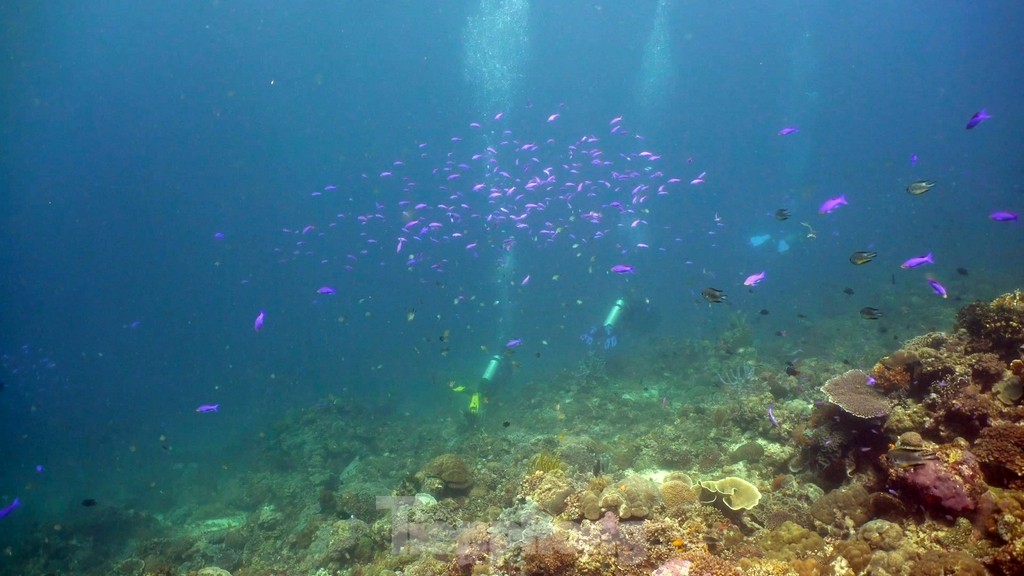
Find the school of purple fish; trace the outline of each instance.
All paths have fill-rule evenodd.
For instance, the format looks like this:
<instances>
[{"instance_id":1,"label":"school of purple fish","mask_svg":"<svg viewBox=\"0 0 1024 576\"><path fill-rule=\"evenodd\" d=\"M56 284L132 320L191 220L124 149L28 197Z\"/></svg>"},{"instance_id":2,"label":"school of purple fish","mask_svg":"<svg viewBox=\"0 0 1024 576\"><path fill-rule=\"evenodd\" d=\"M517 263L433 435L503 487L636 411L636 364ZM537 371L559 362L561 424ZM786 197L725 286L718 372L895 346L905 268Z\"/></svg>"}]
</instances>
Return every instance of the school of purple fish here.
<instances>
[{"instance_id":1,"label":"school of purple fish","mask_svg":"<svg viewBox=\"0 0 1024 576\"><path fill-rule=\"evenodd\" d=\"M483 254L493 257L523 241L541 245L598 246L616 231L649 227L661 208L695 191L709 180L706 170L679 173L695 164L692 155L683 162L667 162L659 153L644 149L644 137L629 130L621 117L612 118L604 135L586 134L566 143L554 137L521 138L506 127L503 112L484 122L470 122L467 135L454 135L442 147L426 142L416 143L415 152L374 174L362 174L357 184L329 184L309 195L317 202L333 200L346 208L333 216L281 229L293 246L277 248L280 262L314 257L323 265L339 264L345 272L387 261L389 255L404 267L445 273L459 256L447 247L456 247L473 259ZM671 247L638 240L626 245L620 238L600 250L611 260L605 269L609 275L629 277L639 272L627 259L646 250L666 251ZM328 248L335 230L358 231L359 243L340 257ZM845 193L824 199L817 210L820 216L831 216L850 203ZM907 269L936 264L932 253L907 259L900 268ZM987 218L996 222L1018 222L1018 213L1004 210L990 213ZM993 117L984 108L970 117L966 127L970 131ZM359 189L387 190L363 205L355 198ZM742 279L742 285L755 288L766 279L766 270ZM948 292L938 280L930 276L925 279L932 292L946 299ZM710 235L723 222L717 212L703 223ZM319 296L336 296L340 290L326 284L312 290ZM799 137L800 129L794 125L779 128L777 135ZM254 331L262 332L267 316L262 309L253 322ZM547 115L544 124L560 124L562 111ZM216 404L200 406L197 412L217 412ZM774 214L779 221L790 217L787 208ZM529 272L518 283L523 289L531 283ZM517 347L521 341L514 338L506 347ZM446 199L426 201L427 197L436 198L439 191ZM911 155L911 165L917 165L918 154ZM805 223L811 239L815 230Z\"/></svg>"}]
</instances>

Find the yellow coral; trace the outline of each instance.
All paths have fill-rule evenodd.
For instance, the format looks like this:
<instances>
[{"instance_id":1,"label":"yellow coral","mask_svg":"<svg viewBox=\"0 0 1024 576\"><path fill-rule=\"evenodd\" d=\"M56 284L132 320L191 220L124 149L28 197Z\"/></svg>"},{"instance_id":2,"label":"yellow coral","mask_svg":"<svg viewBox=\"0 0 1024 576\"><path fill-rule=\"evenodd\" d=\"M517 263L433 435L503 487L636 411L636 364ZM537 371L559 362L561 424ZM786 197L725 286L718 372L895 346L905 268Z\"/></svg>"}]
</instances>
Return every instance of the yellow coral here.
<instances>
[{"instance_id":1,"label":"yellow coral","mask_svg":"<svg viewBox=\"0 0 1024 576\"><path fill-rule=\"evenodd\" d=\"M722 496L722 500L731 510L751 509L758 504L762 495L754 485L738 477L729 477L716 481L701 481L700 484L704 489Z\"/></svg>"},{"instance_id":2,"label":"yellow coral","mask_svg":"<svg viewBox=\"0 0 1024 576\"><path fill-rule=\"evenodd\" d=\"M1008 293L1001 296L992 301L992 307L1003 307L1018 310L1024 310L1024 292L1018 289L1012 293Z\"/></svg>"},{"instance_id":3,"label":"yellow coral","mask_svg":"<svg viewBox=\"0 0 1024 576\"><path fill-rule=\"evenodd\" d=\"M550 472L556 470L563 470L565 466L561 459L554 455L546 451L538 454L531 461L531 471Z\"/></svg>"}]
</instances>

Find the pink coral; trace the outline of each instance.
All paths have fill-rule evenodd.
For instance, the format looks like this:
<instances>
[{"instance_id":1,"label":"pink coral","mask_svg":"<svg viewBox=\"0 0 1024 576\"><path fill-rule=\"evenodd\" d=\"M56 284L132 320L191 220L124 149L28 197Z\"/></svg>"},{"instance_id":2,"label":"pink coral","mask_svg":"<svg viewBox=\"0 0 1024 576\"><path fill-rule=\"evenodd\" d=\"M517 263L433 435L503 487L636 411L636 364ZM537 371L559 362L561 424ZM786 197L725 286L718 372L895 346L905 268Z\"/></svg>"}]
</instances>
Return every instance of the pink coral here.
<instances>
[{"instance_id":1,"label":"pink coral","mask_svg":"<svg viewBox=\"0 0 1024 576\"><path fill-rule=\"evenodd\" d=\"M692 564L692 562L688 560L680 558L674 558L664 563L652 573L652 576L689 576Z\"/></svg>"},{"instance_id":2,"label":"pink coral","mask_svg":"<svg viewBox=\"0 0 1024 576\"><path fill-rule=\"evenodd\" d=\"M919 494L927 505L940 506L949 511L956 512L974 511L976 504L976 500L961 478L945 467L943 463L937 460L929 460L920 465L911 467L904 472L905 483Z\"/></svg>"}]
</instances>

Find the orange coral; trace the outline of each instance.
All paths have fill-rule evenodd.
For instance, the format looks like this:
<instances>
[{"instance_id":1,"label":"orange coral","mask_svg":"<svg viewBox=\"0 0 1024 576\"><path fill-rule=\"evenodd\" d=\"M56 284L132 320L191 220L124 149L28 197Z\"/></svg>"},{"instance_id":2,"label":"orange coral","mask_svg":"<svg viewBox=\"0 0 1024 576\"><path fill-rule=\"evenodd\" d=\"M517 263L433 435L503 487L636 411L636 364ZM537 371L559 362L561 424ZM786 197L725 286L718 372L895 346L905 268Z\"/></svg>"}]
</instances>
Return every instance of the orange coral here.
<instances>
[{"instance_id":1,"label":"orange coral","mask_svg":"<svg viewBox=\"0 0 1024 576\"><path fill-rule=\"evenodd\" d=\"M870 375L875 379L875 385L887 393L900 390L904 390L909 387L911 380L911 375L904 366L899 366L891 368L880 362L875 365Z\"/></svg>"}]
</instances>

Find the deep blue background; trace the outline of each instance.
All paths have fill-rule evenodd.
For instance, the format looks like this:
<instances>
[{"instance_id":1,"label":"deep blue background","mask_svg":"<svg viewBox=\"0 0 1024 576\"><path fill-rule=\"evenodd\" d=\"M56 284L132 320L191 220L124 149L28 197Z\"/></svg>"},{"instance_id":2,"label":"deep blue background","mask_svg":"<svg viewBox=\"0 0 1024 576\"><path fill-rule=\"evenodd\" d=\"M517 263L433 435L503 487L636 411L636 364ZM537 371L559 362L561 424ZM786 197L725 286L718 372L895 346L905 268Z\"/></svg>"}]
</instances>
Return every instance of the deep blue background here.
<instances>
[{"instance_id":1,"label":"deep blue background","mask_svg":"<svg viewBox=\"0 0 1024 576\"><path fill-rule=\"evenodd\" d=\"M636 96L656 2L533 2L525 33L529 47L504 126L528 140L558 139L560 150L584 134L606 134L610 118L622 115L647 139L638 148L662 153L665 171L688 180L707 170L707 184L666 201L648 241L671 249L633 258L639 273L628 280L604 273L623 256L616 246L549 249L523 241L512 286L529 272L535 284L558 273L563 279L538 290L512 289L508 308L488 304L503 296L495 274L500 238L474 259L459 248L445 248L452 263L440 279L385 257L345 273L340 266L360 231L340 224L307 258L282 258L294 250L294 230L375 200L392 207L403 195L375 178L398 158L415 164L421 142L440 152L421 163L439 165L453 135L472 136L467 124L492 119L479 111L464 59L467 22L478 2L306 2L285 8L276 2L47 2L1 6L0 237L0 350L9 357L0 399L0 495L47 506L22 490L27 482L48 482L54 494L98 491L127 499L136 478L116 471L166 465L158 437L164 434L196 459L265 429L288 409L310 405L328 393L413 409L451 379L472 379L504 338L524 337L524 355L545 351L521 376L541 380L581 359L578 334L601 320L610 302L623 292L658 305L662 331L682 337L714 337L726 315L713 318L693 295L708 283L734 290L734 309L836 314L838 288L855 284L862 305L893 291L889 278L902 259L934 250L943 265L934 272L966 299L986 297L1020 286L1024 243L1019 224L996 225L985 218L991 210L1024 210L1021 160L1023 11L1013 3L885 2L672 4L668 12L670 71L655 104L641 104ZM957 304L933 299L915 271L902 312L908 318L940 304L948 314ZM746 239L761 232L798 238L789 254L751 250ZM332 183L354 201L313 205L309 195ZM846 192L851 204L828 218L814 214L822 199ZM863 248L882 251L879 266L851 268L845 258ZM752 295L737 287L746 275L767 268L772 281ZM921 198L902 191L915 179L935 179L941 186ZM963 124L982 106L996 117L968 133ZM447 358L439 356L436 338L448 328L456 335ZM799 220L808 220L820 231L816 242L800 242ZM251 322L260 310L267 310L267 329L255 335ZM326 283L340 288L335 299L317 297L314 289ZM218 415L195 415L198 403L221 403ZM770 218L783 205L797 214L784 224ZM798 124L800 133L781 139L776 131ZM952 272L958 265L971 268L967 279ZM47 464L45 481L32 469ZM452 304L458 294L475 302Z\"/></svg>"}]
</instances>

